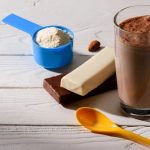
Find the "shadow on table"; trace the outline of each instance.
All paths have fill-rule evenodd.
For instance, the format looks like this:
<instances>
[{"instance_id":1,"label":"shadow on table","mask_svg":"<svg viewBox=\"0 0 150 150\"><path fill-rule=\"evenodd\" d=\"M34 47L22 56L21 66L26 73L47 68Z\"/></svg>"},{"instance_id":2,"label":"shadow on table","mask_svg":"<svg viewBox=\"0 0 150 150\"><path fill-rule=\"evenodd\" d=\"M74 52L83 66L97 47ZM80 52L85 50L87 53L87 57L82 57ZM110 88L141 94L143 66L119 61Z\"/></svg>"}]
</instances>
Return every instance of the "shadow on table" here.
<instances>
[{"instance_id":1,"label":"shadow on table","mask_svg":"<svg viewBox=\"0 0 150 150\"><path fill-rule=\"evenodd\" d=\"M120 100L118 96L117 90L112 90L114 91L109 91L109 92L98 95L88 98L81 100L73 104L68 105L67 108L70 109L76 110L77 109L81 107L90 107L98 109L106 113L109 113L111 115L123 117L130 117L128 118L132 117L130 116L123 111L120 106ZM150 120L150 118L148 117L133 117L137 119L137 120L141 120L149 122Z\"/></svg>"},{"instance_id":2,"label":"shadow on table","mask_svg":"<svg viewBox=\"0 0 150 150\"><path fill-rule=\"evenodd\" d=\"M80 107L94 107L99 109L105 112L116 115L121 116L126 115L121 111L120 106L118 95L116 90L113 91L107 92L107 94L105 93L92 97L81 100L78 101L78 102L64 106L67 107L69 109L73 109L75 110ZM56 72L59 73L67 73L71 71L79 66L93 56L87 55L82 55L75 52L74 53L74 58L72 63L61 68L57 69L51 69L50 71Z\"/></svg>"},{"instance_id":3,"label":"shadow on table","mask_svg":"<svg viewBox=\"0 0 150 150\"><path fill-rule=\"evenodd\" d=\"M84 107L91 107L99 109L102 111L112 114L119 116L128 116L124 113L123 113L120 107L120 102L118 96L117 90L115 90L105 93L92 97L81 100L73 104L67 105L68 110L69 109L73 109L76 110L77 108Z\"/></svg>"},{"instance_id":4,"label":"shadow on table","mask_svg":"<svg viewBox=\"0 0 150 150\"><path fill-rule=\"evenodd\" d=\"M84 99L72 104L65 106L69 109L71 109L75 110L80 107L93 107L105 112L116 116L120 116L127 117L128 115L123 112L120 107L120 99L119 101L117 90L115 90L113 91L107 92L107 94L105 93L99 95ZM79 66L93 56L89 55L82 55L75 52L74 51L74 56L73 60L71 64L67 65L64 67L57 69L51 69L50 71L56 72L59 73L67 73L73 70Z\"/></svg>"},{"instance_id":5,"label":"shadow on table","mask_svg":"<svg viewBox=\"0 0 150 150\"><path fill-rule=\"evenodd\" d=\"M70 72L82 64L90 58L93 56L89 55L82 55L75 52L74 53L73 62L72 60L71 64L69 64L61 68L55 69L47 69L47 70L59 73L65 73L65 74Z\"/></svg>"}]
</instances>

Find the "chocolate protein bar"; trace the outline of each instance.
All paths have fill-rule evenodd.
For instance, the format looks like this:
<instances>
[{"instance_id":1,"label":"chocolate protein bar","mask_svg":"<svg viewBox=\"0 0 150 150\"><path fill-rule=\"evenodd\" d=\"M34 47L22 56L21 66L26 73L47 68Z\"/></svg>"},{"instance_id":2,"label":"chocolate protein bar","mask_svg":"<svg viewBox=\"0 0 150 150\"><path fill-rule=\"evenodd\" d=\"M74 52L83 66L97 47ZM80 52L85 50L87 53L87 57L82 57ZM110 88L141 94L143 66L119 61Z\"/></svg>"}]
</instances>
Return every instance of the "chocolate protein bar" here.
<instances>
[{"instance_id":1,"label":"chocolate protein bar","mask_svg":"<svg viewBox=\"0 0 150 150\"><path fill-rule=\"evenodd\" d=\"M43 86L46 91L59 103L63 105L70 104L79 100L102 93L112 90L117 89L116 75L115 74L113 75L104 82L99 86L90 92L86 95L85 96L81 96L72 92L69 91L61 87L60 86L61 78L66 74L63 74L49 78L44 79Z\"/></svg>"}]
</instances>

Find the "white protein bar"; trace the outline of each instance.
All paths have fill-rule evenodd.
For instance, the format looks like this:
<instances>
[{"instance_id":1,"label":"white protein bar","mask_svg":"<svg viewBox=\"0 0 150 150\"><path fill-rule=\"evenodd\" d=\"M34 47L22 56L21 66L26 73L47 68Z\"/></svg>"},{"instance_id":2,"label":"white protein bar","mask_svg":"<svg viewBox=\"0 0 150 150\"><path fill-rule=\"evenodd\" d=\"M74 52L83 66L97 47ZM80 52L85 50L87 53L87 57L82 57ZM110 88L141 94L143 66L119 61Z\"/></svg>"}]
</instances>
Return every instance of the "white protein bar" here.
<instances>
[{"instance_id":1,"label":"white protein bar","mask_svg":"<svg viewBox=\"0 0 150 150\"><path fill-rule=\"evenodd\" d=\"M114 55L114 51L112 48L108 47L107 47L103 49L95 55L80 66L68 74L64 76L61 80L61 87L62 87L70 91L82 96L86 95L88 93L97 87L101 84L115 72L115 64Z\"/></svg>"}]
</instances>

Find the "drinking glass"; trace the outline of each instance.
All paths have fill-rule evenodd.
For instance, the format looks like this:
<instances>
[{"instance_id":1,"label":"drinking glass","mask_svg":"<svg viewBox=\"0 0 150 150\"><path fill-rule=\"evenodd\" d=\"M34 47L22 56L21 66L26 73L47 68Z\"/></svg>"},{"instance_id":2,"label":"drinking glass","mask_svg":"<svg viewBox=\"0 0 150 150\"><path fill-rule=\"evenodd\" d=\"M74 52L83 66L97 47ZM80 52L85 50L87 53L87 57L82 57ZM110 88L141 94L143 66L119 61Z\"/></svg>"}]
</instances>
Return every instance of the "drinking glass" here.
<instances>
[{"instance_id":1,"label":"drinking glass","mask_svg":"<svg viewBox=\"0 0 150 150\"><path fill-rule=\"evenodd\" d=\"M121 108L127 113L133 116L139 116L141 117L150 116L150 32L138 32L124 30L120 25L120 23L128 19L141 16L147 16L144 18L150 20L150 5L138 5L136 6L132 6L125 8L121 10L116 14L114 18L115 30L115 56L116 72L117 76L118 92L120 100Z\"/></svg>"}]
</instances>

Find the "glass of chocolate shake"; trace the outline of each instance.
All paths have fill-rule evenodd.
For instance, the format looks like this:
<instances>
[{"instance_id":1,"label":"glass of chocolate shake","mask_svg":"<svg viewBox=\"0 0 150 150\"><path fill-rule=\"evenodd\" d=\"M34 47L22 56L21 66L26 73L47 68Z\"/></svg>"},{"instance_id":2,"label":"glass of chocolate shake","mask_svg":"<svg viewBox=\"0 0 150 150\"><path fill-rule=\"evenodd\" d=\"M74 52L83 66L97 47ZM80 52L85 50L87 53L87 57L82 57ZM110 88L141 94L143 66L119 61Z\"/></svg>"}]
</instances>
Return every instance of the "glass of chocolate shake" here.
<instances>
[{"instance_id":1,"label":"glass of chocolate shake","mask_svg":"<svg viewBox=\"0 0 150 150\"><path fill-rule=\"evenodd\" d=\"M150 6L146 5L140 6L133 6L125 8L121 10L116 14L114 18L115 28L115 57L116 69L118 89L119 97L121 101L121 107L124 111L133 116L150 116Z\"/></svg>"}]
</instances>

